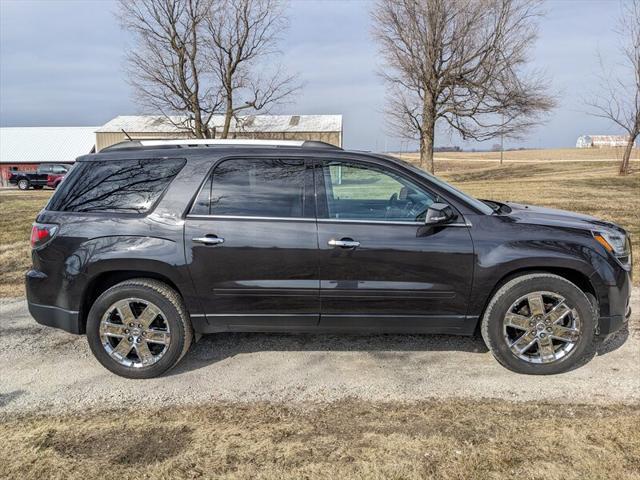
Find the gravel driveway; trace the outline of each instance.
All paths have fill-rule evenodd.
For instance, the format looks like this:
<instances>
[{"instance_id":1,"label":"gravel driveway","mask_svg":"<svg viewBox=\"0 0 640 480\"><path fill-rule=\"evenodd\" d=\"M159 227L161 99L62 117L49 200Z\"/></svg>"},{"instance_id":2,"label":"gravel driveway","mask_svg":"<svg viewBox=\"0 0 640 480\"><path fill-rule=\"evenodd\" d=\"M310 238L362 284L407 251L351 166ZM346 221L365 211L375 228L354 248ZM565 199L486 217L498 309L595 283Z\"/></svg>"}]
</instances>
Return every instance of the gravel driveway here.
<instances>
[{"instance_id":1,"label":"gravel driveway","mask_svg":"<svg viewBox=\"0 0 640 480\"><path fill-rule=\"evenodd\" d=\"M113 375L100 366L90 353L85 338L38 325L29 315L24 299L0 300L0 413L35 411L55 411L82 410L93 407L154 406L208 402L213 400L236 401L298 401L325 402L347 397L376 401L410 401L433 397L494 398L522 401L566 401L584 403L640 403L640 290L635 288L633 303L634 314L629 328L600 345L589 363L566 374L543 377L517 375L501 367L486 349L480 338L420 335L353 336L258 334L219 334L205 337L198 342L176 368L163 377L150 380L128 380Z\"/></svg>"}]
</instances>

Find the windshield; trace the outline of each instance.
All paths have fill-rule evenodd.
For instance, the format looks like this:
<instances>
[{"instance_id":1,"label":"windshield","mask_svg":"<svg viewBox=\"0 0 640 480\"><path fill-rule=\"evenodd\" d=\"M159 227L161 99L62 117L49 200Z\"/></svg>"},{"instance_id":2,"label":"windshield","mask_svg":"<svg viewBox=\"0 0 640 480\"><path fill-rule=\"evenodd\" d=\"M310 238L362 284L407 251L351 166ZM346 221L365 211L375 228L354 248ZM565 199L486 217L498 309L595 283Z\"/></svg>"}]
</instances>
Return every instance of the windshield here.
<instances>
[{"instance_id":1,"label":"windshield","mask_svg":"<svg viewBox=\"0 0 640 480\"><path fill-rule=\"evenodd\" d=\"M459 198L460 198L484 214L490 215L495 211L489 205L465 193L444 181L433 175L412 165L412 164L395 157L385 157L401 163L414 172L424 177L444 190Z\"/></svg>"}]
</instances>

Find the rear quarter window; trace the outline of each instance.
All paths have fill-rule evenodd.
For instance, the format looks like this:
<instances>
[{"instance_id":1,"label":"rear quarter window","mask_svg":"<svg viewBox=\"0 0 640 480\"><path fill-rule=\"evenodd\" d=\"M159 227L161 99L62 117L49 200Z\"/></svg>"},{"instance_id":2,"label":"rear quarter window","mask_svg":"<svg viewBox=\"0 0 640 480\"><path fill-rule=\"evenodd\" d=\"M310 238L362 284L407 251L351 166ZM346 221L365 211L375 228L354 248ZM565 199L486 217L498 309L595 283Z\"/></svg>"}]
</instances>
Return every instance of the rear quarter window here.
<instances>
[{"instance_id":1,"label":"rear quarter window","mask_svg":"<svg viewBox=\"0 0 640 480\"><path fill-rule=\"evenodd\" d=\"M144 213L151 209L184 165L185 159L138 159L130 160L77 162L71 170L47 206L47 210L73 212L97 212Z\"/></svg>"}]
</instances>

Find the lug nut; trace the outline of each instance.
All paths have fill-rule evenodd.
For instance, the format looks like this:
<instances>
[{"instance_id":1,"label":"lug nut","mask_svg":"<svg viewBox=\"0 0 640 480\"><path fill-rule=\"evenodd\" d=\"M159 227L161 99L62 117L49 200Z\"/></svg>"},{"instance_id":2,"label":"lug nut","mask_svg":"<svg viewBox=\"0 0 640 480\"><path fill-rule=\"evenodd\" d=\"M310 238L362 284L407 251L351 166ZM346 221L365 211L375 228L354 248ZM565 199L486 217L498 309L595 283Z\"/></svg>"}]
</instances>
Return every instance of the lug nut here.
<instances>
[{"instance_id":1,"label":"lug nut","mask_svg":"<svg viewBox=\"0 0 640 480\"><path fill-rule=\"evenodd\" d=\"M142 324L138 324L138 328L142 328L143 327Z\"/></svg>"},{"instance_id":2,"label":"lug nut","mask_svg":"<svg viewBox=\"0 0 640 480\"><path fill-rule=\"evenodd\" d=\"M540 338L545 338L546 335L544 333L540 333Z\"/></svg>"},{"instance_id":3,"label":"lug nut","mask_svg":"<svg viewBox=\"0 0 640 480\"><path fill-rule=\"evenodd\" d=\"M129 327L134 327L134 324L133 323L129 323Z\"/></svg>"},{"instance_id":4,"label":"lug nut","mask_svg":"<svg viewBox=\"0 0 640 480\"><path fill-rule=\"evenodd\" d=\"M548 332L551 332L552 330L551 326L550 328L549 326L547 329Z\"/></svg>"},{"instance_id":5,"label":"lug nut","mask_svg":"<svg viewBox=\"0 0 640 480\"><path fill-rule=\"evenodd\" d=\"M127 334L129 333L129 329L125 329L124 331L126 335Z\"/></svg>"},{"instance_id":6,"label":"lug nut","mask_svg":"<svg viewBox=\"0 0 640 480\"><path fill-rule=\"evenodd\" d=\"M130 335L128 338L129 343L130 342L134 341L133 340L133 339Z\"/></svg>"},{"instance_id":7,"label":"lug nut","mask_svg":"<svg viewBox=\"0 0 640 480\"><path fill-rule=\"evenodd\" d=\"M141 339L139 338L137 338L136 341L136 343L141 343Z\"/></svg>"}]
</instances>

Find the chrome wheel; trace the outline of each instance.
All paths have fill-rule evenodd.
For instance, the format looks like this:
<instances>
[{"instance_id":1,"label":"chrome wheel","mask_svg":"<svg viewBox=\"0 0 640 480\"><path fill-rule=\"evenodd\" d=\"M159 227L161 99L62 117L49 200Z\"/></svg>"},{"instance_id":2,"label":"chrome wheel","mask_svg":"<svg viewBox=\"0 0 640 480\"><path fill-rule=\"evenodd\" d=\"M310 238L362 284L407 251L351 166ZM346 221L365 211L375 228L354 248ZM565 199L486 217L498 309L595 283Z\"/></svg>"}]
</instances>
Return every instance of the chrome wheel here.
<instances>
[{"instance_id":1,"label":"chrome wheel","mask_svg":"<svg viewBox=\"0 0 640 480\"><path fill-rule=\"evenodd\" d=\"M503 327L504 339L514 355L524 361L537 364L554 362L566 357L574 350L581 333L581 322L576 309L568 305L565 298L556 293L545 291L539 291L530 293L516 300L508 310L504 318Z\"/></svg>"},{"instance_id":2,"label":"chrome wheel","mask_svg":"<svg viewBox=\"0 0 640 480\"><path fill-rule=\"evenodd\" d=\"M170 343L170 329L164 313L154 304L148 301L137 298L128 298L117 302L110 306L101 319L99 332L102 345L110 357L122 365L135 368L146 367L158 362L166 352Z\"/></svg>"}]
</instances>

